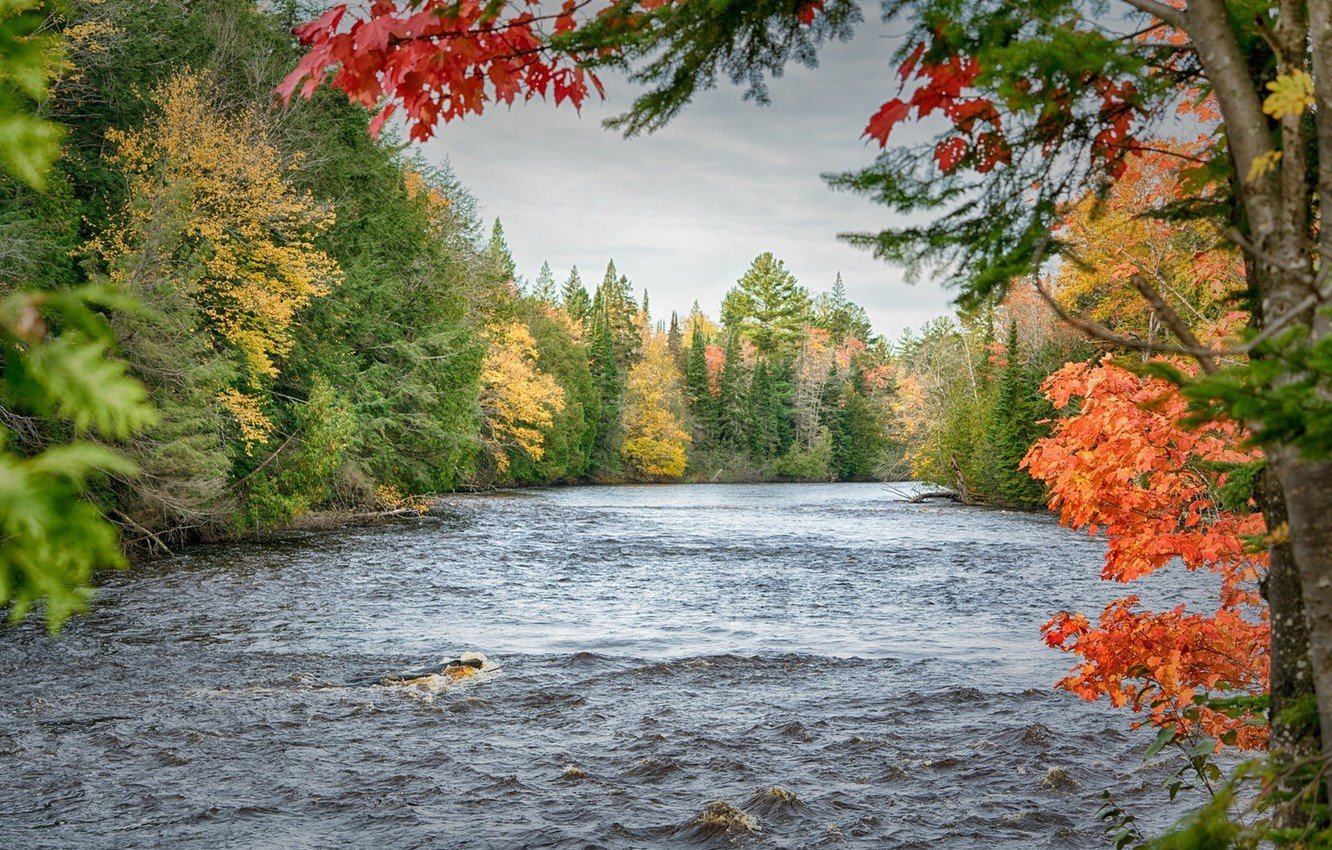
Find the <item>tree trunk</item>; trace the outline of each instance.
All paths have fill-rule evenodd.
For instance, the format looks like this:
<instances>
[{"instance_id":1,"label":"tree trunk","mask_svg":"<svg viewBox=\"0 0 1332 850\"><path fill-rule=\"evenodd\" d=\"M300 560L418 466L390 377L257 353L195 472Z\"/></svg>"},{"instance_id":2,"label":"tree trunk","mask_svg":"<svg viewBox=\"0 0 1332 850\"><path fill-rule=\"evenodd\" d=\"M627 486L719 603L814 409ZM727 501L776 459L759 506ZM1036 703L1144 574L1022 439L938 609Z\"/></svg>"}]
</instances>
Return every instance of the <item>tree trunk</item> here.
<instances>
[{"instance_id":1,"label":"tree trunk","mask_svg":"<svg viewBox=\"0 0 1332 850\"><path fill-rule=\"evenodd\" d=\"M1310 674L1317 697L1323 753L1332 753L1332 462L1302 460L1295 449L1287 447L1273 450L1270 455L1285 494L1291 549L1298 567L1305 618L1308 630ZM1272 604L1272 624L1290 617L1290 611Z\"/></svg>"},{"instance_id":2,"label":"tree trunk","mask_svg":"<svg viewBox=\"0 0 1332 850\"><path fill-rule=\"evenodd\" d=\"M1274 541L1270 549L1269 572L1262 589L1271 611L1270 688L1271 696L1269 750L1278 772L1317 754L1320 746L1319 723L1309 721L1305 708L1315 693L1309 651L1309 638L1298 569L1290 543L1281 530L1288 527L1285 497L1275 473L1270 465L1262 471L1254 493ZM1311 812L1297 802L1283 802L1274 810L1276 826L1283 828L1299 828L1308 824ZM1291 799L1302 790L1304 779L1296 774L1278 790L1281 797Z\"/></svg>"}]
</instances>

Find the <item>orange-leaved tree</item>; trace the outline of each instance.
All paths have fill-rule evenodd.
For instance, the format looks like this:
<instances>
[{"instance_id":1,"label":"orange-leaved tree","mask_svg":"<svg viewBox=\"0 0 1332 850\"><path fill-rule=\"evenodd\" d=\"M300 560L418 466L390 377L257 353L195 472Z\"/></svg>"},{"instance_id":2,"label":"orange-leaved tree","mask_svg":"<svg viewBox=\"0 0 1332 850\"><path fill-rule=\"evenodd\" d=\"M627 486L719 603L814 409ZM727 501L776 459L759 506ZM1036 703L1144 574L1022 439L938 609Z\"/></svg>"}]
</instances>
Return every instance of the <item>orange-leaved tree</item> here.
<instances>
[{"instance_id":1,"label":"orange-leaved tree","mask_svg":"<svg viewBox=\"0 0 1332 850\"><path fill-rule=\"evenodd\" d=\"M1169 334L1157 314L1130 281L1139 274L1204 342L1226 339L1248 315L1233 312L1232 305L1244 286L1244 265L1239 251L1232 245L1221 241L1214 222L1158 215L1159 211L1183 197L1182 187L1200 146L1164 140L1159 149L1148 150L1124 160L1122 176L1103 193L1091 191L1069 206L1056 232L1066 248L1055 297L1067 309L1114 332L1149 342L1159 342Z\"/></svg>"},{"instance_id":2,"label":"orange-leaved tree","mask_svg":"<svg viewBox=\"0 0 1332 850\"><path fill-rule=\"evenodd\" d=\"M1186 737L1204 736L1243 748L1258 748L1266 743L1267 724L1256 705L1213 703L1213 697L1261 696L1268 685L1268 616L1257 586L1266 573L1267 556L1253 545L1266 532L1262 515L1248 505L1228 505L1223 492L1231 476L1244 473L1262 458L1259 450L1238 448L1246 435L1241 427L1229 421L1213 421L1190 428L1183 426L1188 404L1172 383L1132 373L1106 360L1098 364L1071 363L1050 376L1043 388L1057 409L1076 403L1076 414L1058 421L1050 435L1036 443L1022 463L1050 487L1050 504L1065 525L1104 532L1108 545L1102 578L1128 583L1177 562L1190 571L1209 571L1217 576L1218 597L1215 611L1190 612L1183 603L1163 612L1143 611L1135 594L1106 605L1095 624L1085 614L1061 612L1043 627L1048 644L1081 657L1080 665L1059 686L1089 700L1101 698L1146 713L1147 722Z\"/></svg>"}]
</instances>

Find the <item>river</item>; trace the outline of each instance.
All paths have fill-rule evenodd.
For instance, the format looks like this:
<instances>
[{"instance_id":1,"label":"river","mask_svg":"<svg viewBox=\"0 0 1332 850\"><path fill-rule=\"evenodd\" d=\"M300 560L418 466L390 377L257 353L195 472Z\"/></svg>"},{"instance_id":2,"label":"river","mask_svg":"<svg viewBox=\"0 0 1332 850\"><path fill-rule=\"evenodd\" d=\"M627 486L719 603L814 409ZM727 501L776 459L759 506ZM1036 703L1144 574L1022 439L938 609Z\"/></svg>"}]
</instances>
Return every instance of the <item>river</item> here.
<instances>
[{"instance_id":1,"label":"river","mask_svg":"<svg viewBox=\"0 0 1332 850\"><path fill-rule=\"evenodd\" d=\"M484 848L809 847L906 848L1072 848L1108 846L1093 815L1105 787L1150 826L1171 821L1160 786L1167 769L1141 762L1149 733L1128 731L1129 716L1052 689L1071 659L1042 645L1038 626L1059 609L1093 610L1123 590L1097 580L1103 542L1060 527L1049 516L902 502L899 489L874 484L582 488L449 498L434 516L374 528L287 535L262 543L209 547L105 577L94 608L52 641L34 621L0 635L0 848L264 847ZM470 650L483 652L502 670L438 695L372 683L378 676ZM1164 574L1148 582L1143 598L1197 594L1196 581Z\"/></svg>"}]
</instances>

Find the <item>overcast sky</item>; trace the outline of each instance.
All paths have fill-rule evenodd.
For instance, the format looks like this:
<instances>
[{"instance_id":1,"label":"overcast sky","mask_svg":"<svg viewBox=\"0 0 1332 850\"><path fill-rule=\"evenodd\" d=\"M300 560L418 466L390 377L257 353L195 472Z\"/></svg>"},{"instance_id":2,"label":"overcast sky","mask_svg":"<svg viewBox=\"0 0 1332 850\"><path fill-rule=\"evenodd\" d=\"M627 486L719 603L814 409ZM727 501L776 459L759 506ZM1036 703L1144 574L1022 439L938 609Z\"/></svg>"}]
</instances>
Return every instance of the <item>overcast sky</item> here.
<instances>
[{"instance_id":1,"label":"overcast sky","mask_svg":"<svg viewBox=\"0 0 1332 850\"><path fill-rule=\"evenodd\" d=\"M896 89L888 58L894 41L888 28L874 20L862 24L854 41L825 46L818 69L794 66L771 85L771 105L759 106L742 100L742 90L726 85L702 95L663 131L629 140L601 127L601 121L626 109L633 91L621 78L607 76L607 101L585 104L581 114L540 101L490 111L443 127L423 151L433 162L449 158L458 177L477 196L486 221L500 216L521 277L534 280L542 262L548 260L561 284L574 264L591 290L611 257L639 292L649 289L654 318L667 318L672 309L685 313L695 299L714 317L721 298L760 252L772 251L812 293L827 290L840 270L851 298L866 307L877 331L893 339L902 330L948 312L950 296L934 283L904 284L902 272L836 239L838 232L878 230L892 221L885 210L860 197L831 191L818 175L868 165L877 151L859 137L869 117Z\"/></svg>"}]
</instances>

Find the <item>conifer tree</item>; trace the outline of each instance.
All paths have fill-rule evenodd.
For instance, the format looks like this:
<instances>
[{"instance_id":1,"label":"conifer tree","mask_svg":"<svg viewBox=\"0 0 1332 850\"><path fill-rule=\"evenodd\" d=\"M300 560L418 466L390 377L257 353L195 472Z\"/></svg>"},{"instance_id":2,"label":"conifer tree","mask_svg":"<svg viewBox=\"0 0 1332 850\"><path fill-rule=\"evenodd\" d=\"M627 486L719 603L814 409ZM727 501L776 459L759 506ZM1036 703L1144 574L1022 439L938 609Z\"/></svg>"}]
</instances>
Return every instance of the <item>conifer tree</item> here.
<instances>
[{"instance_id":1,"label":"conifer tree","mask_svg":"<svg viewBox=\"0 0 1332 850\"><path fill-rule=\"evenodd\" d=\"M1023 361L1020 351L1016 320L1010 320L1005 354L1006 363L999 382L994 409L983 445L988 456L987 462L980 467L988 472L986 486L992 496L1008 504L1021 507L1037 507L1044 504L1045 488L1019 466L1023 458L1039 436L1037 421L1046 417L1037 407L1039 392L1033 393L1031 388L1040 382L1033 379Z\"/></svg>"},{"instance_id":2,"label":"conifer tree","mask_svg":"<svg viewBox=\"0 0 1332 850\"><path fill-rule=\"evenodd\" d=\"M583 283L575 264L571 269L569 277L564 284L561 293L561 302L567 314L573 319L581 323L589 319L591 311L591 298Z\"/></svg>"},{"instance_id":3,"label":"conifer tree","mask_svg":"<svg viewBox=\"0 0 1332 850\"><path fill-rule=\"evenodd\" d=\"M544 302L554 304L558 296L555 279L548 261L544 260L533 287L532 296Z\"/></svg>"},{"instance_id":4,"label":"conifer tree","mask_svg":"<svg viewBox=\"0 0 1332 850\"><path fill-rule=\"evenodd\" d=\"M707 338L700 328L696 327L691 335L690 349L685 362L685 394L695 445L705 449L715 445L717 434L717 402L711 391L706 356Z\"/></svg>"},{"instance_id":5,"label":"conifer tree","mask_svg":"<svg viewBox=\"0 0 1332 850\"><path fill-rule=\"evenodd\" d=\"M672 310L667 337L667 347L673 361L678 369L683 371L685 359L682 334L677 313Z\"/></svg>"},{"instance_id":6,"label":"conifer tree","mask_svg":"<svg viewBox=\"0 0 1332 850\"><path fill-rule=\"evenodd\" d=\"M739 334L729 332L726 337L725 359L720 378L715 417L718 441L722 446L739 450L745 445L746 429L746 401L745 370L740 351Z\"/></svg>"},{"instance_id":7,"label":"conifer tree","mask_svg":"<svg viewBox=\"0 0 1332 850\"><path fill-rule=\"evenodd\" d=\"M735 287L726 294L722 306L722 323L729 331L738 332L752 341L761 357L788 353L797 346L803 328L809 320L810 302L808 295L782 263L768 251L757 257Z\"/></svg>"},{"instance_id":8,"label":"conifer tree","mask_svg":"<svg viewBox=\"0 0 1332 850\"><path fill-rule=\"evenodd\" d=\"M593 469L603 472L611 472L618 469L622 436L620 426L620 411L623 392L623 383L609 327L603 312L594 312L592 318L590 353L592 375L599 394L599 406L595 421L593 447Z\"/></svg>"},{"instance_id":9,"label":"conifer tree","mask_svg":"<svg viewBox=\"0 0 1332 850\"><path fill-rule=\"evenodd\" d=\"M879 459L887 444L887 436L884 429L883 417L875 410L872 402L862 392L856 379L842 384L841 406L837 409L835 426L832 431L834 472L839 480L851 481L872 479L876 471Z\"/></svg>"},{"instance_id":10,"label":"conifer tree","mask_svg":"<svg viewBox=\"0 0 1332 850\"><path fill-rule=\"evenodd\" d=\"M486 249L486 257L491 267L495 282L504 284L516 282L516 266L505 237L501 221L497 216L493 223L491 237Z\"/></svg>"},{"instance_id":11,"label":"conifer tree","mask_svg":"<svg viewBox=\"0 0 1332 850\"><path fill-rule=\"evenodd\" d=\"M760 359L754 368L746 401L745 434L748 452L755 462L761 463L773 457L776 443L776 436L773 418L773 406L771 377L767 361Z\"/></svg>"},{"instance_id":12,"label":"conifer tree","mask_svg":"<svg viewBox=\"0 0 1332 850\"><path fill-rule=\"evenodd\" d=\"M872 327L864 308L850 301L847 295L841 274L838 272L831 292L820 294L815 300L813 310L813 323L829 332L833 344L839 346L853 338L867 343L872 335Z\"/></svg>"}]
</instances>

